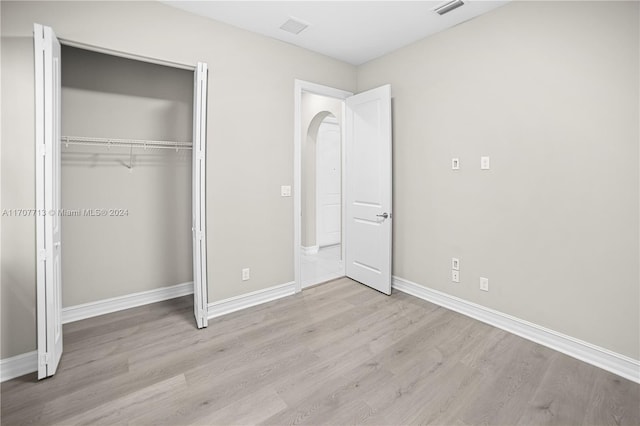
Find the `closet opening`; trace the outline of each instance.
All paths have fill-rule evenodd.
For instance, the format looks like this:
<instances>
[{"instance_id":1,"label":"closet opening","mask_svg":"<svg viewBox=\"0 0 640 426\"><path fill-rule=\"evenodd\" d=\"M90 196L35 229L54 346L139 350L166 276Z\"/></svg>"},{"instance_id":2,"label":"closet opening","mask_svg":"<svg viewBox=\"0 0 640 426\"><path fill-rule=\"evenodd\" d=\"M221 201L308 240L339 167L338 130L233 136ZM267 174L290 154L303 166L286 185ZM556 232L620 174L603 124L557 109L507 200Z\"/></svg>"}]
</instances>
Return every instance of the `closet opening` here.
<instances>
[{"instance_id":1,"label":"closet opening","mask_svg":"<svg viewBox=\"0 0 640 426\"><path fill-rule=\"evenodd\" d=\"M47 213L36 217L37 275L37 317L38 379L56 374L63 351L62 324L182 296L193 296L164 304L159 310L176 307L184 312L185 327L192 327L194 317L197 328L207 327L206 214L206 145L207 63L198 63L193 67L116 52L72 42L62 46L51 27L34 24L36 210Z\"/></svg>"},{"instance_id":2,"label":"closet opening","mask_svg":"<svg viewBox=\"0 0 640 426\"><path fill-rule=\"evenodd\" d=\"M63 323L66 313L75 306L96 303L137 293L160 292L170 287L188 294L193 281L191 215L192 180L191 147L193 119L193 72L119 57L63 45L61 55L61 117L62 121L61 174L61 206L65 211L80 212L77 216L63 216L61 226L63 284L62 289Z\"/></svg>"}]
</instances>

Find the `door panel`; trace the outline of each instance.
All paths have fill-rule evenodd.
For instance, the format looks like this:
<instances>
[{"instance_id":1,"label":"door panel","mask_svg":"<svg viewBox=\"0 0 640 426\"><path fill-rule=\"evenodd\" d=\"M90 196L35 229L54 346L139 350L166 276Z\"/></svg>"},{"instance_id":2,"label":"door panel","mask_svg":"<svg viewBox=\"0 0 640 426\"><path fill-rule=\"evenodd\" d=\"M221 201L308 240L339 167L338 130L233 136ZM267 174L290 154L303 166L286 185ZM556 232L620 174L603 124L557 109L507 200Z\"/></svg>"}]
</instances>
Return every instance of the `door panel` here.
<instances>
[{"instance_id":1,"label":"door panel","mask_svg":"<svg viewBox=\"0 0 640 426\"><path fill-rule=\"evenodd\" d=\"M317 163L316 167L317 177L317 242L320 247L341 243L341 144L340 129L338 123L325 120L319 127L316 145L316 153Z\"/></svg>"},{"instance_id":2,"label":"door panel","mask_svg":"<svg viewBox=\"0 0 640 426\"><path fill-rule=\"evenodd\" d=\"M52 29L38 24L34 24L35 79L36 109L36 207L38 214L36 218L37 274L38 378L41 379L55 374L63 352L62 314L61 237L60 203L61 163L60 159L61 139L61 47Z\"/></svg>"},{"instance_id":3,"label":"door panel","mask_svg":"<svg viewBox=\"0 0 640 426\"><path fill-rule=\"evenodd\" d=\"M192 171L193 175L192 182L193 254L194 314L198 328L208 327L208 315L207 311L208 297L206 242L206 203L206 122L207 100L207 64L199 62L194 75L194 108L193 113L194 117Z\"/></svg>"},{"instance_id":4,"label":"door panel","mask_svg":"<svg viewBox=\"0 0 640 426\"><path fill-rule=\"evenodd\" d=\"M351 278L386 294L391 294L392 220L392 166L391 125L391 105L390 86L387 85L352 96L346 100L346 167L347 191L346 198L347 222L345 227L346 255L346 274Z\"/></svg>"}]
</instances>

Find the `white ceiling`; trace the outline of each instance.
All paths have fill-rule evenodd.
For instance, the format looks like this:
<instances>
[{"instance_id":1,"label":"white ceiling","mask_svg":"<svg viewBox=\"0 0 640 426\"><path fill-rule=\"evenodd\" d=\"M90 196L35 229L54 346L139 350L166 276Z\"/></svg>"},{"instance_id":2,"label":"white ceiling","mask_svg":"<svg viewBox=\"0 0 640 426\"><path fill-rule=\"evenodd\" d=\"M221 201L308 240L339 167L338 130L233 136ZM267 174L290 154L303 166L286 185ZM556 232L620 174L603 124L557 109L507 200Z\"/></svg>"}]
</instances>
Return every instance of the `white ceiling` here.
<instances>
[{"instance_id":1,"label":"white ceiling","mask_svg":"<svg viewBox=\"0 0 640 426\"><path fill-rule=\"evenodd\" d=\"M508 0L485 1L481 0L466 0L464 5L442 16L432 11L435 7L448 1L240 1L182 1L168 0L162 2L181 9L292 44L356 65L361 64L435 33L480 15L505 4ZM309 27L297 35L290 34L279 27L291 17L307 22Z\"/></svg>"}]
</instances>

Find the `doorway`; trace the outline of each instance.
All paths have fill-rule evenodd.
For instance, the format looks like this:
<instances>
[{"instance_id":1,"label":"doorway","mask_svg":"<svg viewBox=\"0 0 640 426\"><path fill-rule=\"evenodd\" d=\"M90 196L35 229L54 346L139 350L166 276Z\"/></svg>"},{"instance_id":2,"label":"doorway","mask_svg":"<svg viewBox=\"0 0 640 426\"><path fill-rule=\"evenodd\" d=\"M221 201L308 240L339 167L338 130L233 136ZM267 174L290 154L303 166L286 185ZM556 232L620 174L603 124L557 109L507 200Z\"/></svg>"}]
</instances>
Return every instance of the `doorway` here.
<instances>
[{"instance_id":1,"label":"doorway","mask_svg":"<svg viewBox=\"0 0 640 426\"><path fill-rule=\"evenodd\" d=\"M391 294L392 270L392 146L391 85L384 85L358 94L295 79L294 94L294 271L296 293L304 288L335 278L346 276L385 294ZM329 171L318 179L318 173L309 171L318 167L318 160L309 160L309 153L318 149L318 135L337 133L329 127L338 121L340 138L340 172L335 166L335 158L328 154L332 149L327 149L326 159L321 162ZM324 261L335 261L338 252L339 256L337 268L329 269ZM336 200L335 182L340 179L339 205ZM317 180L326 182L327 187L318 189ZM334 253L329 249L322 253L322 247L333 247ZM335 215L336 210L340 212L339 225ZM318 200L319 194L325 195L326 199ZM317 211L325 206L326 214ZM331 163L337 170L331 170ZM315 179L313 186L308 183ZM306 268L313 268L309 273ZM309 220L315 214L315 219Z\"/></svg>"},{"instance_id":2,"label":"doorway","mask_svg":"<svg viewBox=\"0 0 640 426\"><path fill-rule=\"evenodd\" d=\"M342 117L343 101L309 93L303 93L302 98L303 123L307 129L302 148L302 216L301 277L303 288L344 276L344 266L342 256L342 145L341 122L337 117ZM307 126L307 117L312 117Z\"/></svg>"},{"instance_id":3,"label":"doorway","mask_svg":"<svg viewBox=\"0 0 640 426\"><path fill-rule=\"evenodd\" d=\"M343 125L345 117L344 100L351 96L349 92L296 79L295 83L294 154L294 272L297 293L306 287L346 275L344 262L345 250L342 242L344 235L344 206L345 182L343 178L344 166L344 150L345 130Z\"/></svg>"}]
</instances>

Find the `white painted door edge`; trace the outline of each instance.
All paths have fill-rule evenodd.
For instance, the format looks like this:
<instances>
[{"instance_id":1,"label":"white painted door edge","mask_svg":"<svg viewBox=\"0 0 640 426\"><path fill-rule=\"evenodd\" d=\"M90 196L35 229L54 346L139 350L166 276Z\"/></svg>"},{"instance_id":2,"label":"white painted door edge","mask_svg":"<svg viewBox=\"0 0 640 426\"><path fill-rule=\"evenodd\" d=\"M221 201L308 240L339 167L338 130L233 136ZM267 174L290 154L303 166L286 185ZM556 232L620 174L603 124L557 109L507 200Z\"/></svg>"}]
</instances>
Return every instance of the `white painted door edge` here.
<instances>
[{"instance_id":1,"label":"white painted door edge","mask_svg":"<svg viewBox=\"0 0 640 426\"><path fill-rule=\"evenodd\" d=\"M314 83L296 79L294 82L294 176L293 193L294 215L294 239L293 244L294 266L294 280L295 292L302 292L301 267L301 194L301 169L302 135L301 123L302 117L302 93L307 92L343 100L353 95L354 93ZM344 200L346 185L344 178L342 180L342 223L345 224ZM345 170L344 142L342 145L342 172L343 178ZM344 126L342 126L341 131L342 140L344 141L346 136ZM345 258L346 245L342 243L342 259ZM345 123L346 113L345 108L343 108L342 115L342 122ZM342 242L345 240L344 227L343 228Z\"/></svg>"},{"instance_id":2,"label":"white painted door edge","mask_svg":"<svg viewBox=\"0 0 640 426\"><path fill-rule=\"evenodd\" d=\"M38 372L38 380L55 374L63 351L63 337L61 317L62 306L61 255L61 228L58 213L60 206L61 163L60 155L61 101L61 46L52 28L34 23L34 75L35 97L35 186L37 211L45 211L49 214L36 217L36 289Z\"/></svg>"},{"instance_id":3,"label":"white painted door edge","mask_svg":"<svg viewBox=\"0 0 640 426\"><path fill-rule=\"evenodd\" d=\"M207 236L206 185L207 106L208 84L208 64L199 62L194 74L193 140L192 157L192 209L193 275L194 315L198 328L207 327L208 280L207 269Z\"/></svg>"}]
</instances>

